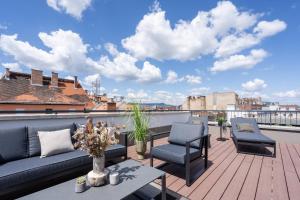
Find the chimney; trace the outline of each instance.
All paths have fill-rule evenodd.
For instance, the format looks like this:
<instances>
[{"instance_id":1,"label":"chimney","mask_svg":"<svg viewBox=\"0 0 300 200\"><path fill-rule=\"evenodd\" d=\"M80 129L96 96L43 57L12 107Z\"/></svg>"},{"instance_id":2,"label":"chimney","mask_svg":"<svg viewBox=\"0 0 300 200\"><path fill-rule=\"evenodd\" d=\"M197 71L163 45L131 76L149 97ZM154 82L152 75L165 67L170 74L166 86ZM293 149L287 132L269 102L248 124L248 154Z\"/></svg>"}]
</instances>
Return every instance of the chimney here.
<instances>
[{"instance_id":1,"label":"chimney","mask_svg":"<svg viewBox=\"0 0 300 200\"><path fill-rule=\"evenodd\" d=\"M78 79L77 76L74 76L74 88L77 88L78 83Z\"/></svg>"},{"instance_id":2,"label":"chimney","mask_svg":"<svg viewBox=\"0 0 300 200\"><path fill-rule=\"evenodd\" d=\"M52 72L51 82L51 86L54 87L58 87L58 73Z\"/></svg>"},{"instance_id":3,"label":"chimney","mask_svg":"<svg viewBox=\"0 0 300 200\"><path fill-rule=\"evenodd\" d=\"M11 79L10 78L10 69L8 68L7 67L4 75L4 78L7 80Z\"/></svg>"},{"instance_id":4,"label":"chimney","mask_svg":"<svg viewBox=\"0 0 300 200\"><path fill-rule=\"evenodd\" d=\"M43 86L43 72L41 70L31 69L31 83L32 85Z\"/></svg>"}]
</instances>

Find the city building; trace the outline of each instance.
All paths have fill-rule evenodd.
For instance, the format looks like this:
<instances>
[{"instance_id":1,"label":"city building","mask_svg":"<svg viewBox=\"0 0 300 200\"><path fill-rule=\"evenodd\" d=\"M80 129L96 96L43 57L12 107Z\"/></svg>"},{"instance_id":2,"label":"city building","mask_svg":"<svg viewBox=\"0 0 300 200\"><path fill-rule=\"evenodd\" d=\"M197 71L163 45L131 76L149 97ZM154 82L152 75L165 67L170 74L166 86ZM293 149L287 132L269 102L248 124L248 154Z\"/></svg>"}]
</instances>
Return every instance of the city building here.
<instances>
[{"instance_id":1,"label":"city building","mask_svg":"<svg viewBox=\"0 0 300 200\"><path fill-rule=\"evenodd\" d=\"M94 106L93 110L115 110L117 109L117 105L113 98L108 98L106 94L100 95L95 95L91 94L93 95L89 95L89 97L95 104L95 108Z\"/></svg>"},{"instance_id":2,"label":"city building","mask_svg":"<svg viewBox=\"0 0 300 200\"><path fill-rule=\"evenodd\" d=\"M263 105L261 97L256 97L258 98L239 98L238 105L238 109L241 110L262 110Z\"/></svg>"},{"instance_id":3,"label":"city building","mask_svg":"<svg viewBox=\"0 0 300 200\"><path fill-rule=\"evenodd\" d=\"M206 96L206 110L227 110L227 106L230 105L232 106L233 105L236 107L238 107L239 102L239 98L237 94L234 92L215 92Z\"/></svg>"},{"instance_id":4,"label":"city building","mask_svg":"<svg viewBox=\"0 0 300 200\"><path fill-rule=\"evenodd\" d=\"M52 72L52 77L44 76L42 71L34 69L31 70L31 74L10 71L8 67L3 75L0 79L0 110L15 110L19 111L26 110L77 110L92 109L94 106L93 102L90 100L86 92L78 81L76 75L73 80L58 78L58 73Z\"/></svg>"},{"instance_id":5,"label":"city building","mask_svg":"<svg viewBox=\"0 0 300 200\"><path fill-rule=\"evenodd\" d=\"M182 110L205 110L206 108L206 97L204 96L188 96L182 105Z\"/></svg>"}]
</instances>

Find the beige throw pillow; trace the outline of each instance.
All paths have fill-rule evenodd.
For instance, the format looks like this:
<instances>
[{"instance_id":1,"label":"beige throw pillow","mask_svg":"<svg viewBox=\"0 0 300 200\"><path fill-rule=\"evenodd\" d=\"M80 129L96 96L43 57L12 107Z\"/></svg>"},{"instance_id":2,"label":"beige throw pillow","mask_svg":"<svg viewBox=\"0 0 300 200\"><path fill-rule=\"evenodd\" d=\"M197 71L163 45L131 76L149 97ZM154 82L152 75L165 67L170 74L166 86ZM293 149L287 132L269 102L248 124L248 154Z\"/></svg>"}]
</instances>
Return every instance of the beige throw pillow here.
<instances>
[{"instance_id":1,"label":"beige throw pillow","mask_svg":"<svg viewBox=\"0 0 300 200\"><path fill-rule=\"evenodd\" d=\"M41 147L41 157L45 157L66 152L73 151L74 149L71 139L70 129L62 129L64 130L52 131L38 131L38 134Z\"/></svg>"},{"instance_id":2,"label":"beige throw pillow","mask_svg":"<svg viewBox=\"0 0 300 200\"><path fill-rule=\"evenodd\" d=\"M254 129L252 125L248 123L241 123L237 124L237 127L240 132L254 132Z\"/></svg>"}]
</instances>

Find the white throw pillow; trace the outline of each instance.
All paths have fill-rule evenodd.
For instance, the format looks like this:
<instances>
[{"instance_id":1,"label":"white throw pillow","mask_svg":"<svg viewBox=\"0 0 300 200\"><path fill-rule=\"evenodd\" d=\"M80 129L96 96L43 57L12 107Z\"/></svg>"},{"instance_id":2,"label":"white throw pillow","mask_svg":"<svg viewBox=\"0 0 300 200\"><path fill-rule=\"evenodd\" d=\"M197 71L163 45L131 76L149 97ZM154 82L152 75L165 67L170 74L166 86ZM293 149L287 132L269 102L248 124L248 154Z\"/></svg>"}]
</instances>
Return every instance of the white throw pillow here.
<instances>
[{"instance_id":1,"label":"white throw pillow","mask_svg":"<svg viewBox=\"0 0 300 200\"><path fill-rule=\"evenodd\" d=\"M66 152L73 151L74 149L71 139L70 129L62 129L64 130L52 131L38 131L38 134L41 147L41 157L45 157Z\"/></svg>"}]
</instances>

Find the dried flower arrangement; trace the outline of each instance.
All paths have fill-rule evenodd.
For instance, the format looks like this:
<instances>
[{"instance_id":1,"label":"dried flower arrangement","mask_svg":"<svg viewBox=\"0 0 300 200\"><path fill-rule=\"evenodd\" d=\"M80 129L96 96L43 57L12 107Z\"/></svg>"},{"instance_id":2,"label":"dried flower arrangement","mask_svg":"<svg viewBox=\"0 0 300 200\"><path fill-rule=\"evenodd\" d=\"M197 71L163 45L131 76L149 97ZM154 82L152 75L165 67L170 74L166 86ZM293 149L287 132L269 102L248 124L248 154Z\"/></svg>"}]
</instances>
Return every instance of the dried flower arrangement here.
<instances>
[{"instance_id":1,"label":"dried flower arrangement","mask_svg":"<svg viewBox=\"0 0 300 200\"><path fill-rule=\"evenodd\" d=\"M75 147L87 152L90 156L95 157L102 157L106 148L110 146L119 142L117 138L118 135L120 135L121 126L108 127L106 122L98 122L95 127L94 127L92 118L89 117L85 126L86 127L80 127L76 132L73 137L76 141L74 145Z\"/></svg>"}]
</instances>

